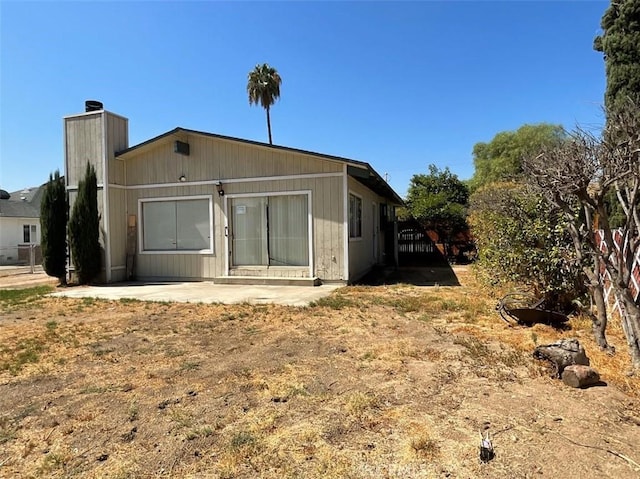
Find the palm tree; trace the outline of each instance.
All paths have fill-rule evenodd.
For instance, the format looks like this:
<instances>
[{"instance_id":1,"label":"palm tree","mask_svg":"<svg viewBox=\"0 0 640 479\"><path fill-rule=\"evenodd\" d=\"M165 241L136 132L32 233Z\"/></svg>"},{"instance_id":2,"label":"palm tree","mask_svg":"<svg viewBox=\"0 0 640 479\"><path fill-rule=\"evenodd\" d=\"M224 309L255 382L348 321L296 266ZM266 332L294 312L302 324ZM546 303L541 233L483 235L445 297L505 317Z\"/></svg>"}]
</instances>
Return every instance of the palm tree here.
<instances>
[{"instance_id":1,"label":"palm tree","mask_svg":"<svg viewBox=\"0 0 640 479\"><path fill-rule=\"evenodd\" d=\"M259 104L266 110L268 131L269 139L269 143L272 144L272 139L270 119L270 108L280 96L280 90L281 78L276 69L266 64L257 65L248 75L247 91L250 105Z\"/></svg>"}]
</instances>

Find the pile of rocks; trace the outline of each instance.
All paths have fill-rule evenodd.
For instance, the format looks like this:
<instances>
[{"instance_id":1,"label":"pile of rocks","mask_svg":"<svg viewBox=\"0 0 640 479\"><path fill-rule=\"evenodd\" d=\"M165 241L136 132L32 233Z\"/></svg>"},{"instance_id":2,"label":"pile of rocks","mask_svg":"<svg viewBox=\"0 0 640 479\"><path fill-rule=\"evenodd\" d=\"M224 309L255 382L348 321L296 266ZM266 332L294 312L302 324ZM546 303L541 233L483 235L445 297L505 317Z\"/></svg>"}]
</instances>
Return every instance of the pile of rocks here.
<instances>
[{"instance_id":1,"label":"pile of rocks","mask_svg":"<svg viewBox=\"0 0 640 479\"><path fill-rule=\"evenodd\" d=\"M553 343L536 347L533 354L534 358L548 361L553 365L555 372L555 376L560 379L569 386L576 388L584 388L599 383L600 379L599 373L594 369L589 366L590 362L583 348L577 339L564 339Z\"/></svg>"}]
</instances>

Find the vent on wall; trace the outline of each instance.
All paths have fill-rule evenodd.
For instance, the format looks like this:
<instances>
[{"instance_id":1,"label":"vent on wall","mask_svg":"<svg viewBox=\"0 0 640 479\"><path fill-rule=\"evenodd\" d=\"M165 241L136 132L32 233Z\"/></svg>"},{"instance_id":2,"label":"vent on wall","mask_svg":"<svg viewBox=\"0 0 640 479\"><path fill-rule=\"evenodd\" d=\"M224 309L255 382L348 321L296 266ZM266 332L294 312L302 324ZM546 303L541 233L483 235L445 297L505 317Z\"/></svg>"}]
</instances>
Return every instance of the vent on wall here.
<instances>
[{"instance_id":1,"label":"vent on wall","mask_svg":"<svg viewBox=\"0 0 640 479\"><path fill-rule=\"evenodd\" d=\"M187 156L189 156L190 152L190 146L188 143L176 140L175 143L174 148L174 152L177 153Z\"/></svg>"}]
</instances>

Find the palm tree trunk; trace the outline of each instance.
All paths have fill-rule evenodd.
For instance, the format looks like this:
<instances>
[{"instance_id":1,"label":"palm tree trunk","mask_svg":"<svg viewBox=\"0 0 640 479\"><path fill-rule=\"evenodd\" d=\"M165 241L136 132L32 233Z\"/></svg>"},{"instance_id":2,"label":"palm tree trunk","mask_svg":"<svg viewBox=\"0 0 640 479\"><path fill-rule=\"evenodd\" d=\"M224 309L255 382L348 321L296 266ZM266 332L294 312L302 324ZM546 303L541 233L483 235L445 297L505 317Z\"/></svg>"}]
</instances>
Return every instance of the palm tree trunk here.
<instances>
[{"instance_id":1,"label":"palm tree trunk","mask_svg":"<svg viewBox=\"0 0 640 479\"><path fill-rule=\"evenodd\" d=\"M268 130L269 142L270 146L272 143L272 135L271 131L270 114L270 109L268 106L264 109L266 109L267 121Z\"/></svg>"}]
</instances>

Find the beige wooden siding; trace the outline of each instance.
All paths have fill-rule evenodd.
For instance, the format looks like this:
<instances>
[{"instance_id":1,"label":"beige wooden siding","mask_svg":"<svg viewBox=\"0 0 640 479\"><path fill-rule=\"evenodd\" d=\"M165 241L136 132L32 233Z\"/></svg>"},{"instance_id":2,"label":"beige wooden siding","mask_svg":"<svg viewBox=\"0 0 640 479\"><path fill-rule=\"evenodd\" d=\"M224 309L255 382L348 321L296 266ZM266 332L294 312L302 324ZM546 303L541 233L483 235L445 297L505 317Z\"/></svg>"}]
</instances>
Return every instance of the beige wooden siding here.
<instances>
[{"instance_id":1,"label":"beige wooden siding","mask_svg":"<svg viewBox=\"0 0 640 479\"><path fill-rule=\"evenodd\" d=\"M126 180L125 173L125 165L123 161L115 159L115 153L123 150L128 147L128 119L108 112L104 112L106 123L106 127L105 131L106 135L105 141L107 152L107 166L109 183L115 184L124 185Z\"/></svg>"},{"instance_id":2,"label":"beige wooden siding","mask_svg":"<svg viewBox=\"0 0 640 479\"><path fill-rule=\"evenodd\" d=\"M103 267L107 267L106 261L108 256L112 259L111 267L124 265L123 252L123 245L126 241L126 230L122 226L126 218L125 190L112 192L109 189L109 183L125 185L126 176L124 161L115 160L115 152L127 148L128 142L127 119L105 111L93 112L65 118L65 143L67 184L74 197L79 183L84 177L87 161L94 165L98 186L98 200L100 215L100 229L102 233L109 232L109 254L103 256ZM109 208L103 208L105 192L109 197ZM105 238L101 237L101 245L105 247ZM101 279L105 280L110 275L104 274Z\"/></svg>"},{"instance_id":3,"label":"beige wooden siding","mask_svg":"<svg viewBox=\"0 0 640 479\"><path fill-rule=\"evenodd\" d=\"M124 268L120 268L116 269L113 269L111 275L111 282L118 282L127 281L128 279L126 275L126 269Z\"/></svg>"},{"instance_id":4,"label":"beige wooden siding","mask_svg":"<svg viewBox=\"0 0 640 479\"><path fill-rule=\"evenodd\" d=\"M138 229L142 228L142 220L139 216L138 204L140 199L206 195L213 197L213 204L214 250L213 254L151 253L141 253L139 244L137 244L136 271L136 276L140 278L168 278L188 280L199 279L211 279L222 274L224 267L224 246L222 239L224 232L220 225L224 223L221 208L221 201L213 185L192 186L187 183L178 187L168 187L127 190L127 206L129 214L135 214Z\"/></svg>"},{"instance_id":5,"label":"beige wooden siding","mask_svg":"<svg viewBox=\"0 0 640 479\"><path fill-rule=\"evenodd\" d=\"M347 280L344 275L344 235L342 177L332 177L330 178L319 178L315 180L315 186L313 195L314 239L315 272L318 277L327 280Z\"/></svg>"},{"instance_id":6,"label":"beige wooden siding","mask_svg":"<svg viewBox=\"0 0 640 479\"><path fill-rule=\"evenodd\" d=\"M218 196L215 185L202 185L192 186L187 183L179 186L135 189L127 189L127 207L130 213L134 211L138 214L138 200L144 198L159 198L204 195L212 195L214 203L214 254L169 254L165 253L151 254L138 254L137 263L137 276L145 278L211 279L225 274L225 244L227 240L224 229L225 223L224 202L230 195L252 193L266 193L309 190L311 194L313 222L312 226L313 238L312 244L314 271L314 275L326 281L344 280L344 268L342 194L342 177L319 177L298 179L224 184L225 197ZM240 268L231 273L237 275L296 277L309 277L309 268ZM142 224L139 217L138 225Z\"/></svg>"},{"instance_id":7,"label":"beige wooden siding","mask_svg":"<svg viewBox=\"0 0 640 479\"><path fill-rule=\"evenodd\" d=\"M126 249L127 225L126 190L118 188L110 188L108 193L109 197L109 230L112 271L120 268L126 266Z\"/></svg>"},{"instance_id":8,"label":"beige wooden siding","mask_svg":"<svg viewBox=\"0 0 640 479\"><path fill-rule=\"evenodd\" d=\"M312 223L312 248L314 268L314 275L326 281L347 280L344 278L343 230L342 195L342 177L318 177L287 180L266 181L245 183L229 183L225 188L225 195L249 193L255 194L294 191L311 191L313 225ZM299 273L293 269L280 269L272 267L263 275L298 277ZM308 277L308 267L304 273ZM258 275L257 270L254 274Z\"/></svg>"},{"instance_id":9,"label":"beige wooden siding","mask_svg":"<svg viewBox=\"0 0 640 479\"><path fill-rule=\"evenodd\" d=\"M320 173L342 172L342 164L335 161L325 160L309 155L220 139L193 135L183 135L179 137L170 137L159 141L157 146L140 153L127 161L127 183L131 185L175 183L182 174L189 181L198 181L234 179ZM190 156L174 153L174 143L177 138L190 144Z\"/></svg>"},{"instance_id":10,"label":"beige wooden siding","mask_svg":"<svg viewBox=\"0 0 640 479\"><path fill-rule=\"evenodd\" d=\"M94 165L98 184L102 184L104 179L103 170L103 132L102 123L103 119L101 111L94 114L90 114L73 117L65 118L65 130L66 174L67 185L71 187L77 187L78 183L85 175L87 161Z\"/></svg>"},{"instance_id":11,"label":"beige wooden siding","mask_svg":"<svg viewBox=\"0 0 640 479\"><path fill-rule=\"evenodd\" d=\"M379 219L379 205L385 200L349 176L348 183L349 192L354 193L362 198L362 223L361 227L362 235L361 239L349 239L349 269L350 281L356 280L367 272L378 262L374 256L373 247L374 240L373 235L374 220L372 214L372 203L377 203L376 213ZM382 243L378 240L378 249L377 256L379 257L380 248ZM378 239L382 235L379 230L378 232ZM380 226L378 223L378 231Z\"/></svg>"}]
</instances>

